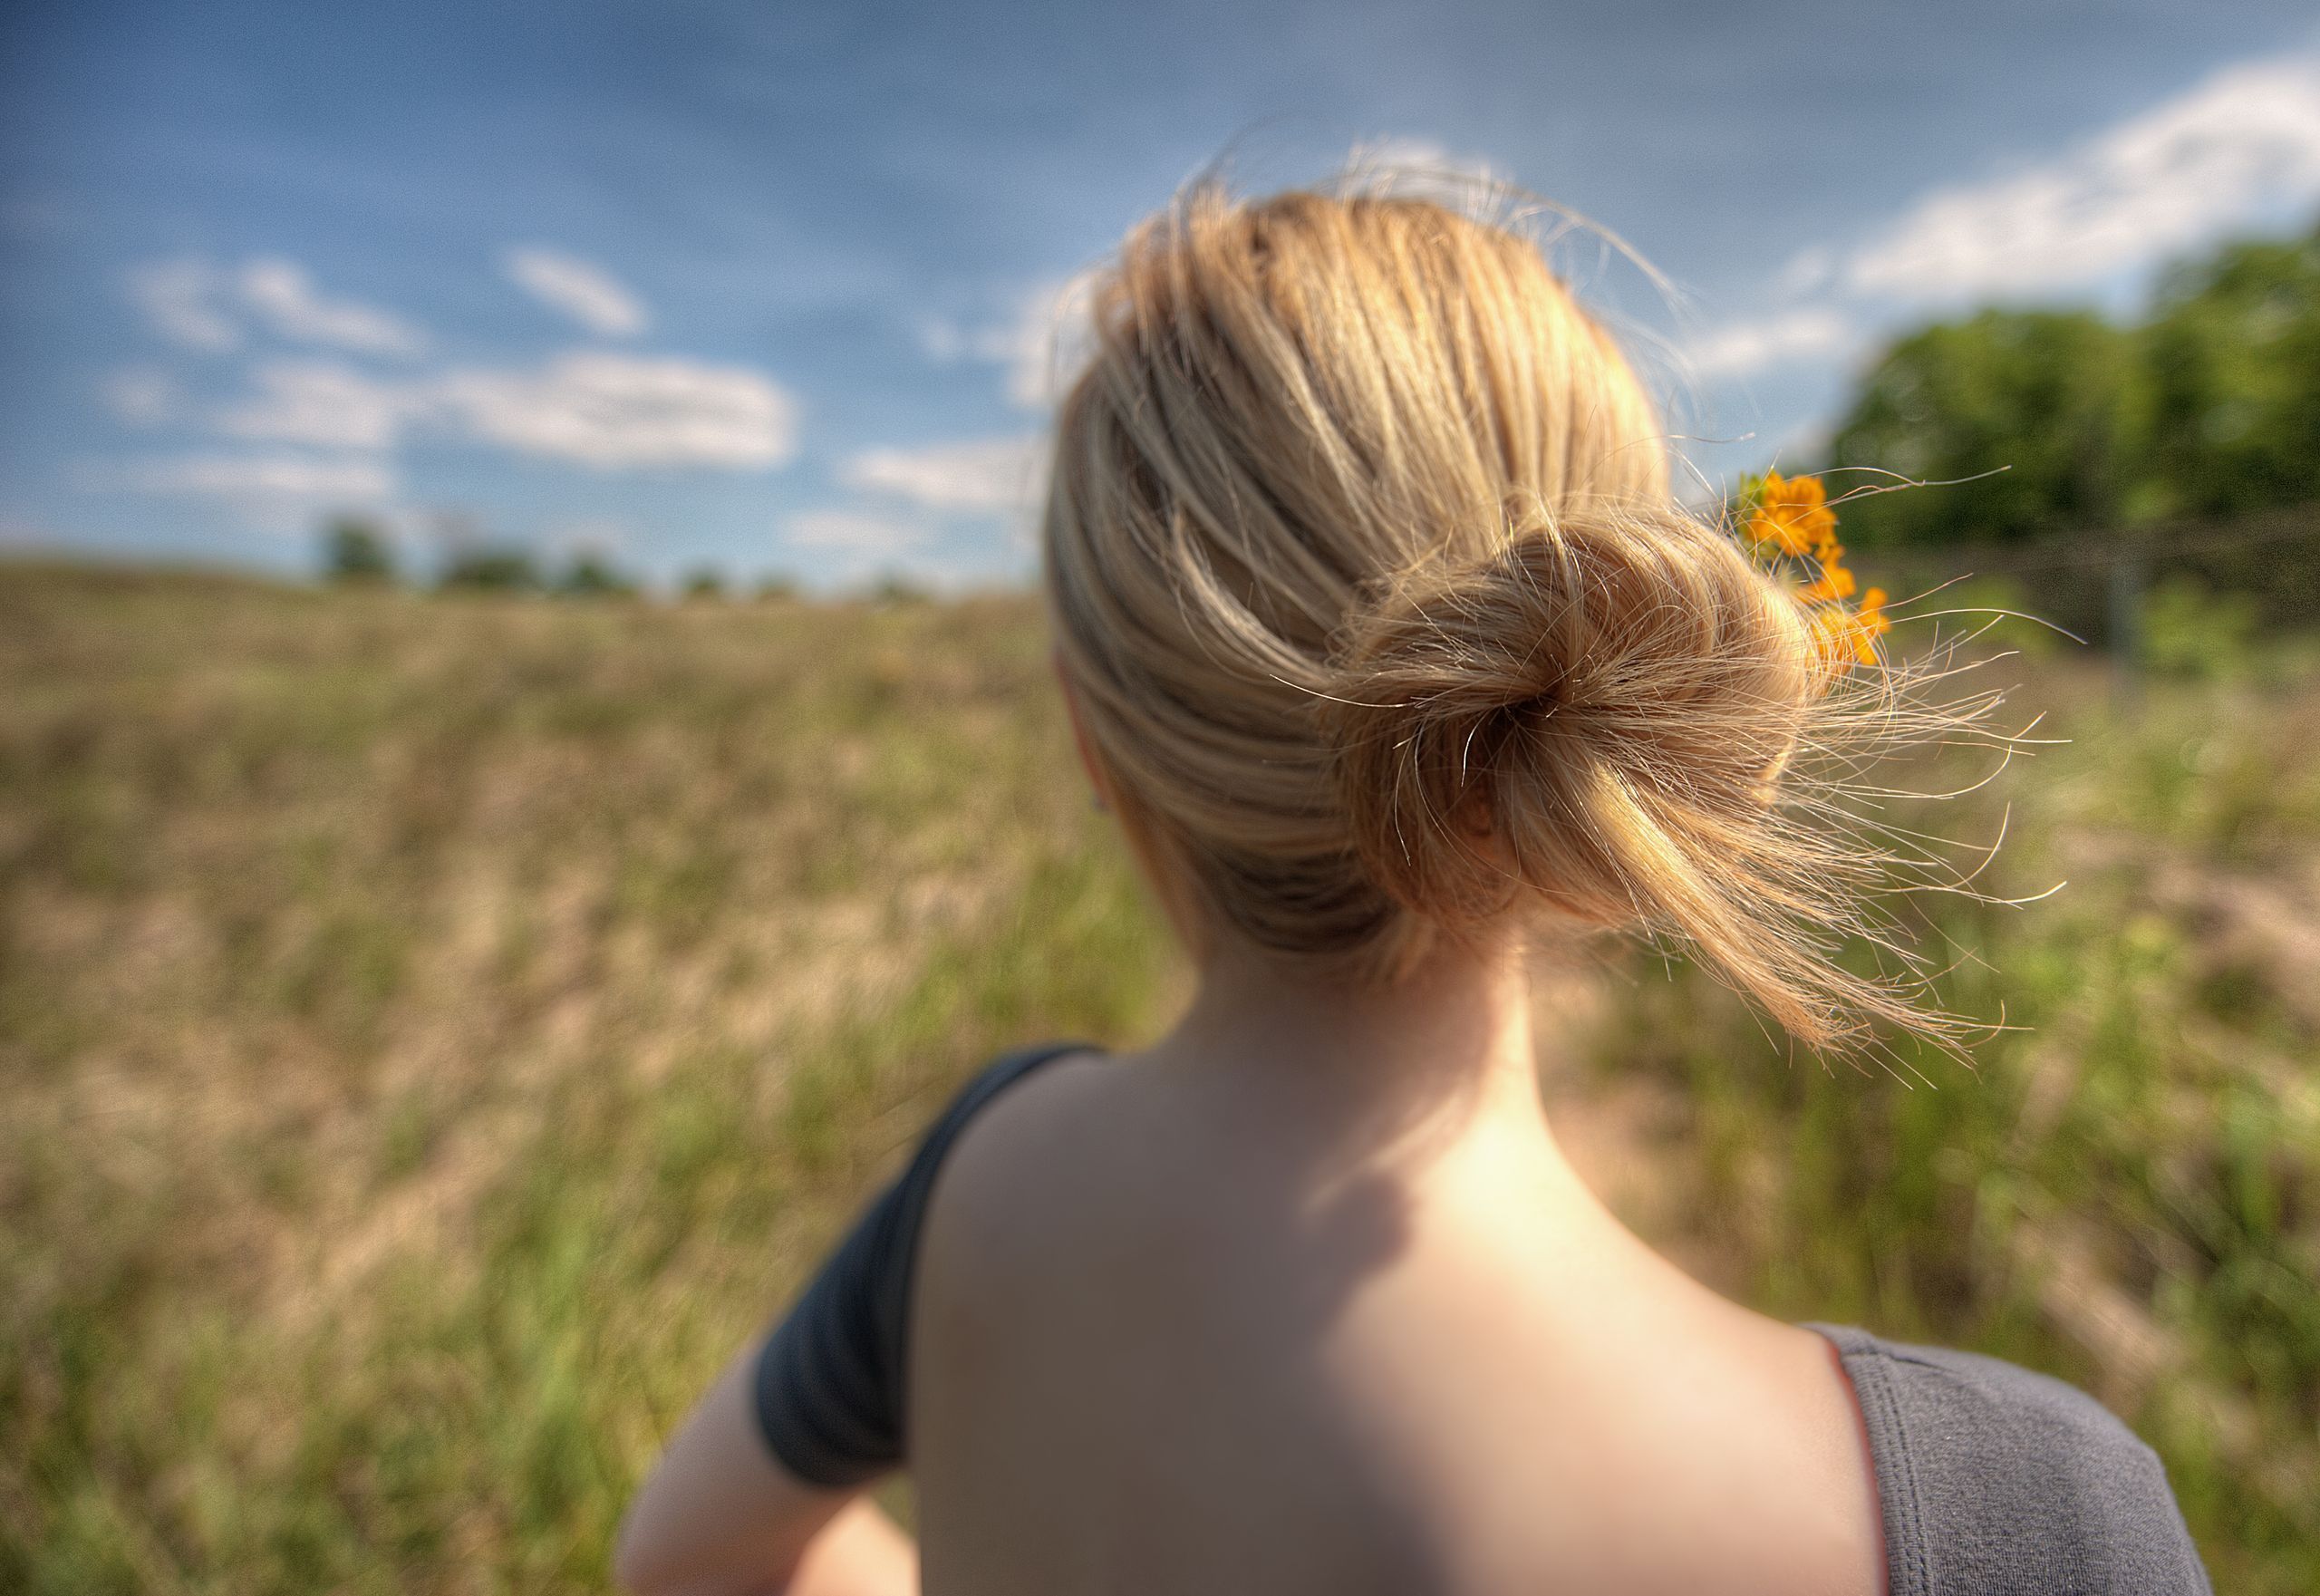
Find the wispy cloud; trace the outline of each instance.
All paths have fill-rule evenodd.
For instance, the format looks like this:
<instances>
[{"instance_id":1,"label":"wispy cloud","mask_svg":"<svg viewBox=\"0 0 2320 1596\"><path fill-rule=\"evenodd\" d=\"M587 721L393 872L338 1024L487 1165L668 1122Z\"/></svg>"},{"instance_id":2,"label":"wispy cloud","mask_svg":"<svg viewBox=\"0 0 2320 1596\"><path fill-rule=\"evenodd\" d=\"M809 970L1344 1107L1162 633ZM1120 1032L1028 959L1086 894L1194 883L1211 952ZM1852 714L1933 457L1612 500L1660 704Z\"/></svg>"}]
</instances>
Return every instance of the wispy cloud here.
<instances>
[{"instance_id":1,"label":"wispy cloud","mask_svg":"<svg viewBox=\"0 0 2320 1596\"><path fill-rule=\"evenodd\" d=\"M535 372L472 370L451 372L436 385L433 394L448 414L474 436L525 454L567 460L599 469L695 466L736 469L768 469L792 459L796 449L796 401L784 388L759 371L683 360L585 353L566 355Z\"/></svg>"},{"instance_id":2,"label":"wispy cloud","mask_svg":"<svg viewBox=\"0 0 2320 1596\"><path fill-rule=\"evenodd\" d=\"M352 449L382 450L393 443L404 421L425 407L425 396L411 388L378 381L339 363L280 361L262 365L253 373L256 394L221 411L215 420L219 431L246 439Z\"/></svg>"},{"instance_id":3,"label":"wispy cloud","mask_svg":"<svg viewBox=\"0 0 2320 1596\"><path fill-rule=\"evenodd\" d=\"M508 279L546 305L568 316L586 330L601 336L633 336L645 330L649 318L644 306L633 292L602 267L571 255L540 247L511 249L502 262Z\"/></svg>"},{"instance_id":4,"label":"wispy cloud","mask_svg":"<svg viewBox=\"0 0 2320 1596\"><path fill-rule=\"evenodd\" d=\"M879 448L861 451L840 462L837 479L850 488L893 496L937 511L1000 514L1026 513L1031 506L1048 444L1042 433L951 442L918 448Z\"/></svg>"},{"instance_id":5,"label":"wispy cloud","mask_svg":"<svg viewBox=\"0 0 2320 1596\"><path fill-rule=\"evenodd\" d=\"M1397 185L1407 178L1416 178L1421 188L1430 181L1446 179L1455 186L1489 185L1501 176L1487 159L1479 155L1456 153L1438 140L1418 137L1390 137L1356 145L1346 162L1348 173L1358 180L1390 179Z\"/></svg>"},{"instance_id":6,"label":"wispy cloud","mask_svg":"<svg viewBox=\"0 0 2320 1596\"><path fill-rule=\"evenodd\" d=\"M153 330L167 341L198 352L224 352L238 346L243 337L241 326L219 306L226 277L212 266L198 259L185 258L148 263L131 269L127 276L127 291L131 303L144 314Z\"/></svg>"},{"instance_id":7,"label":"wispy cloud","mask_svg":"<svg viewBox=\"0 0 2320 1596\"><path fill-rule=\"evenodd\" d=\"M877 558L897 556L925 546L932 533L926 526L908 519L843 509L817 509L792 515L784 524L784 541L792 548Z\"/></svg>"},{"instance_id":8,"label":"wispy cloud","mask_svg":"<svg viewBox=\"0 0 2320 1596\"><path fill-rule=\"evenodd\" d=\"M1010 401L1025 410L1044 410L1053 406L1091 353L1092 329L1088 322L1089 295L1095 280L1092 273L1041 281L1022 291L1005 317L971 328L938 317L921 324L921 344L930 357L945 363L971 359L1003 367Z\"/></svg>"},{"instance_id":9,"label":"wispy cloud","mask_svg":"<svg viewBox=\"0 0 2320 1596\"><path fill-rule=\"evenodd\" d=\"M232 272L208 261L190 257L146 264L129 272L129 298L163 338L188 349L214 353L239 348L251 321L286 340L375 354L411 355L424 348L425 336L417 327L386 311L356 301L324 295L302 265L281 257L255 257Z\"/></svg>"},{"instance_id":10,"label":"wispy cloud","mask_svg":"<svg viewBox=\"0 0 2320 1596\"><path fill-rule=\"evenodd\" d=\"M2147 111L2003 176L1929 192L1852 247L1818 240L1793 256L1774 279L1765 314L1712 330L1691 342L1686 363L1701 378L1742 379L1770 369L1842 357L1858 348L1877 324L1896 314L1980 299L2063 292L2115 282L2239 227L2285 217L2320 199L2320 55L2298 54L2231 66Z\"/></svg>"},{"instance_id":11,"label":"wispy cloud","mask_svg":"<svg viewBox=\"0 0 2320 1596\"><path fill-rule=\"evenodd\" d=\"M783 464L795 454L795 401L762 372L684 361L576 352L534 369L465 368L407 380L382 378L334 361L280 360L256 366L248 395L212 411L208 422L222 435L256 441L372 451L392 451L413 428L536 457L563 459L602 470L683 468L762 469Z\"/></svg>"},{"instance_id":12,"label":"wispy cloud","mask_svg":"<svg viewBox=\"0 0 2320 1596\"><path fill-rule=\"evenodd\" d=\"M175 378L166 371L150 365L119 369L106 375L98 385L99 397L117 419L131 426L149 427L167 421L177 413L182 399Z\"/></svg>"},{"instance_id":13,"label":"wispy cloud","mask_svg":"<svg viewBox=\"0 0 2320 1596\"><path fill-rule=\"evenodd\" d=\"M405 355L419 353L426 340L417 328L387 312L353 300L328 298L317 289L304 267L288 259L270 257L253 260L244 266L237 281L243 304L278 335L290 340L377 354Z\"/></svg>"},{"instance_id":14,"label":"wispy cloud","mask_svg":"<svg viewBox=\"0 0 2320 1596\"><path fill-rule=\"evenodd\" d=\"M1693 342L1686 352L1686 363L1695 376L1706 380L1747 376L1784 365L1825 359L1846 351L1859 340L1859 331L1849 319L1823 307L1785 311L1757 320L1733 324L1712 331Z\"/></svg>"},{"instance_id":15,"label":"wispy cloud","mask_svg":"<svg viewBox=\"0 0 2320 1596\"><path fill-rule=\"evenodd\" d=\"M2054 291L2098 283L2123 271L2148 266L2263 215L2320 199L2320 56L2302 55L2237 65L2059 155L1999 179L1947 189L1929 195L1843 260L1841 281L1856 294L1919 301Z\"/></svg>"},{"instance_id":16,"label":"wispy cloud","mask_svg":"<svg viewBox=\"0 0 2320 1596\"><path fill-rule=\"evenodd\" d=\"M210 497L236 500L375 500L390 497L396 488L396 478L389 464L376 458L298 455L193 454L137 462L101 473L108 485L159 495Z\"/></svg>"}]
</instances>

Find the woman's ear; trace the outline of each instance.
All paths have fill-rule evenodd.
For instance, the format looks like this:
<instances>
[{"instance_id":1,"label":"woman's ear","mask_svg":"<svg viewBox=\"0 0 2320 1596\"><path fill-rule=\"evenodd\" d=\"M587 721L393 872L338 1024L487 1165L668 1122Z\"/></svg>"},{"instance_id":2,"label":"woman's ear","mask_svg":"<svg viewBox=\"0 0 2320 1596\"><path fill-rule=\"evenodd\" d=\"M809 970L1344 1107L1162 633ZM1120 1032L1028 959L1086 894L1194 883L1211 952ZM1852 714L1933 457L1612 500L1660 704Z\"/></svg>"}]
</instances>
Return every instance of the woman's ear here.
<instances>
[{"instance_id":1,"label":"woman's ear","mask_svg":"<svg viewBox=\"0 0 2320 1596\"><path fill-rule=\"evenodd\" d=\"M1112 808L1112 797L1106 774L1095 756L1074 688L1064 665L1062 653L1058 648L1051 651L1051 663L1065 704L1078 757L1093 794L1095 805L1100 811Z\"/></svg>"}]
</instances>

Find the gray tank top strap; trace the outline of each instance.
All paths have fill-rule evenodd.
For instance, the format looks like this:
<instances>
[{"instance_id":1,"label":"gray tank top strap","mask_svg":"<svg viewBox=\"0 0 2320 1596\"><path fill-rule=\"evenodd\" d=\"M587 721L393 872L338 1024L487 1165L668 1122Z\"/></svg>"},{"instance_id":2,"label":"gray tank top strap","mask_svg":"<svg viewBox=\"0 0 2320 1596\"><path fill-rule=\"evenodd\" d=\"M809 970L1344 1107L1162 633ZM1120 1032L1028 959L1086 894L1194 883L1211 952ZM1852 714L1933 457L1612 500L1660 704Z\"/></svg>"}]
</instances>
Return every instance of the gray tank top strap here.
<instances>
[{"instance_id":1,"label":"gray tank top strap","mask_svg":"<svg viewBox=\"0 0 2320 1596\"><path fill-rule=\"evenodd\" d=\"M2157 1454L2093 1398L2065 1383L2001 1360L1966 1352L1890 1342L1852 1327L1812 1324L1838 1350L1863 1418L1880 1501L1890 1596L1971 1596L2070 1592L2084 1596L2159 1596L2211 1591Z\"/></svg>"},{"instance_id":2,"label":"gray tank top strap","mask_svg":"<svg viewBox=\"0 0 2320 1596\"><path fill-rule=\"evenodd\" d=\"M1095 1049L1084 1042L1056 1042L1010 1052L975 1075L938 1117L901 1174L873 1201L761 1346L755 1369L754 1397L759 1426L773 1455L797 1477L835 1489L860 1485L902 1465L906 1456L905 1383L912 1286L920 1233L942 1159L972 1118L1005 1089L1054 1059Z\"/></svg>"}]
</instances>

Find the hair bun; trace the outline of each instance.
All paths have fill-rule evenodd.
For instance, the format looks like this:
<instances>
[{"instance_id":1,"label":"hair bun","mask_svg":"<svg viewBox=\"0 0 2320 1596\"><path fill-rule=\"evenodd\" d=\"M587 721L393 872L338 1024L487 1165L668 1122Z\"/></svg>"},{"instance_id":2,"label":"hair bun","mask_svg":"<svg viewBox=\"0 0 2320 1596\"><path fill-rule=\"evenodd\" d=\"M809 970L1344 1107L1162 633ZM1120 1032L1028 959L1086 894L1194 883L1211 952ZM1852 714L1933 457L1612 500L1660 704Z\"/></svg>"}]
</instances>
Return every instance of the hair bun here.
<instances>
[{"instance_id":1,"label":"hair bun","mask_svg":"<svg viewBox=\"0 0 2320 1596\"><path fill-rule=\"evenodd\" d=\"M1783 829L1768 808L1774 777L1804 737L1825 683L1803 607L1718 529L1681 515L1625 508L1522 527L1484 561L1421 570L1352 616L1340 634L1334 680L1319 709L1352 841L1374 880L1406 910L1454 928L1494 917L1525 891L1590 924L1636 926L1689 941L1807 1036L1826 1031L1789 993L1810 958L1770 918L1829 892L1842 863Z\"/></svg>"}]
</instances>

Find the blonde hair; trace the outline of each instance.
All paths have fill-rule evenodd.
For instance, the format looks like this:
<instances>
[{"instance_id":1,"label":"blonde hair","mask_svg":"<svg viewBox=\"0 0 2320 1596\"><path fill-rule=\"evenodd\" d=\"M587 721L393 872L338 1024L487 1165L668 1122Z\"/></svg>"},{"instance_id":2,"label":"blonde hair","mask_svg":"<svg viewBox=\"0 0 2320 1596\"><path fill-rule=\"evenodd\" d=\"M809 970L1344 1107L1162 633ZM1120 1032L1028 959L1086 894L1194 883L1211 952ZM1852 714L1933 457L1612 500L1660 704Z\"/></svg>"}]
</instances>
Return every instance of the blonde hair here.
<instances>
[{"instance_id":1,"label":"blonde hair","mask_svg":"<svg viewBox=\"0 0 2320 1596\"><path fill-rule=\"evenodd\" d=\"M1425 198L1294 191L1251 203L1204 184L1135 229L1093 289L1093 355L1062 402L1041 537L1060 662L1088 740L1134 837L1193 928L1227 928L1263 950L1393 980L1446 936L1467 937L1528 905L1585 925L1631 928L1678 941L1809 1045L1853 1043L1878 1020L1930 1024L1900 986L1842 969L1832 952L1877 873L1875 857L1823 824L1826 804L1792 801L1802 770L1851 727L1895 723L1889 709L1832 688L1804 606L1725 533L1677 506L1654 407L1619 349L1520 234Z\"/></svg>"}]
</instances>

